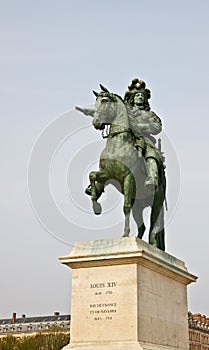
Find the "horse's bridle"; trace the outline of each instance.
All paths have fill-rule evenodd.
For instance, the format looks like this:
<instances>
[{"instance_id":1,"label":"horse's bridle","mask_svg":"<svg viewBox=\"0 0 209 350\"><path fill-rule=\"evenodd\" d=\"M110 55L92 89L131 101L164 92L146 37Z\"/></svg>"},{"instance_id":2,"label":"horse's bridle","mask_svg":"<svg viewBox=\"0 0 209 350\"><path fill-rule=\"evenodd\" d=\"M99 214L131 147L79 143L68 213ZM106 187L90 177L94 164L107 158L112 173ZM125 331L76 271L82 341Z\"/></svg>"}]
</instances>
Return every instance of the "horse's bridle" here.
<instances>
[{"instance_id":1,"label":"horse's bridle","mask_svg":"<svg viewBox=\"0 0 209 350\"><path fill-rule=\"evenodd\" d=\"M113 95L112 97L110 93L107 97L107 94L106 96L102 96L101 99L101 104L103 103L103 104L108 104L108 106L106 105L106 106L103 111L98 110L96 111L99 116L105 116L109 114L110 114L111 106L110 102L114 103L115 99L114 101ZM102 137L104 138L108 138L109 136L109 124L106 124L106 126L102 131ZM106 135L105 132L105 128L106 130ZM102 101L103 98L103 102Z\"/></svg>"},{"instance_id":2,"label":"horse's bridle","mask_svg":"<svg viewBox=\"0 0 209 350\"><path fill-rule=\"evenodd\" d=\"M104 128L101 133L102 135L103 140L104 139L109 137L109 125L106 125L105 130ZM106 135L105 133L106 131Z\"/></svg>"}]
</instances>

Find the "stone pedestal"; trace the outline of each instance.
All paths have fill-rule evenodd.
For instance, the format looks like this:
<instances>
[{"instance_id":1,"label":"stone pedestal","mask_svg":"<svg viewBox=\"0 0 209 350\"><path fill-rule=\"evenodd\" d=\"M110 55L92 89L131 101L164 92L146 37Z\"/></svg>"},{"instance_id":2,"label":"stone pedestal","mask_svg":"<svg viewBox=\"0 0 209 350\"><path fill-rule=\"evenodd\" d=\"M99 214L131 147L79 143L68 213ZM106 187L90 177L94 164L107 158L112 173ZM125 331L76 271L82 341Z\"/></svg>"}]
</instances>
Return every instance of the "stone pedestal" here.
<instances>
[{"instance_id":1,"label":"stone pedestal","mask_svg":"<svg viewBox=\"0 0 209 350\"><path fill-rule=\"evenodd\" d=\"M71 319L71 342L63 349L72 350L140 350L144 349L155 350L165 349L170 350L177 350L189 349L187 309L187 285L196 280L196 276L189 273L183 262L135 237L101 240L76 243L69 256L59 258L61 262L72 268L72 296Z\"/></svg>"}]
</instances>

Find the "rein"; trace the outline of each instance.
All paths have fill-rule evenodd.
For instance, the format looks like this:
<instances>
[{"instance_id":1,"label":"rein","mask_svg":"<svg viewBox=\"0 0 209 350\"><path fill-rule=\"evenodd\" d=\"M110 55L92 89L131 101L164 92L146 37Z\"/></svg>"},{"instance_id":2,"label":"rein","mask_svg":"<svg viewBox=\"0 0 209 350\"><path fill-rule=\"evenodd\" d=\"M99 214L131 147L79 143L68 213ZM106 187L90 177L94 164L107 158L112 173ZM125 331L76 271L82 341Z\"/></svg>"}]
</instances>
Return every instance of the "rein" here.
<instances>
[{"instance_id":1,"label":"rein","mask_svg":"<svg viewBox=\"0 0 209 350\"><path fill-rule=\"evenodd\" d=\"M120 134L127 133L131 135L132 136L134 136L132 130L128 127L124 127L124 129L123 130L119 130L114 132L109 131L108 124L106 128L102 130L102 137L103 139L108 138L112 138ZM109 112L111 108L110 102L106 107L105 110L97 110L98 115L102 116L108 114L106 113L111 113ZM115 95L121 100L122 103L123 101L120 96ZM112 98L110 98L111 102L115 102L116 101ZM126 111L127 113L127 108Z\"/></svg>"},{"instance_id":2,"label":"rein","mask_svg":"<svg viewBox=\"0 0 209 350\"><path fill-rule=\"evenodd\" d=\"M112 138L119 134L126 133L130 133L132 136L133 134L130 128L125 129L120 131L114 132L111 134L111 133L106 137L111 137Z\"/></svg>"}]
</instances>

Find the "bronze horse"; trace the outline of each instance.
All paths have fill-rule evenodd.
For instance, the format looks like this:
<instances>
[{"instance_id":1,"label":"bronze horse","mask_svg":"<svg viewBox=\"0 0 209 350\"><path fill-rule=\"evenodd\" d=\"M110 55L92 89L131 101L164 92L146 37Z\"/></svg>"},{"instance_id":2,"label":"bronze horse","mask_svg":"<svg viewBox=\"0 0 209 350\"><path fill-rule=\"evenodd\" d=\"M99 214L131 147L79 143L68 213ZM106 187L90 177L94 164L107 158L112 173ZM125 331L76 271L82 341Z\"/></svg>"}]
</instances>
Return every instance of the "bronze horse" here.
<instances>
[{"instance_id":1,"label":"bronze horse","mask_svg":"<svg viewBox=\"0 0 209 350\"><path fill-rule=\"evenodd\" d=\"M144 182L147 174L144 159L139 157L135 145L135 138L140 135L139 127L135 124L128 112L125 104L121 97L108 91L107 89L100 85L102 90L99 94L94 92L97 97L93 114L87 113L93 116L93 126L97 129L102 130L109 124L109 133L107 137L106 145L100 156L99 171L93 171L89 174L91 198L95 214L100 214L102 210L101 206L98 200L107 185L111 183L124 195L123 211L125 216L125 224L123 237L129 236L130 230L130 214L131 210L138 229L138 238L142 238L145 230L145 226L143 220L143 212L144 208L150 206L151 208L149 239L149 243L157 247L162 250L165 250L164 233L164 202L165 198L166 182L163 164L159 167L159 182L156 191L148 191L144 186ZM76 108L82 111L82 109Z\"/></svg>"}]
</instances>

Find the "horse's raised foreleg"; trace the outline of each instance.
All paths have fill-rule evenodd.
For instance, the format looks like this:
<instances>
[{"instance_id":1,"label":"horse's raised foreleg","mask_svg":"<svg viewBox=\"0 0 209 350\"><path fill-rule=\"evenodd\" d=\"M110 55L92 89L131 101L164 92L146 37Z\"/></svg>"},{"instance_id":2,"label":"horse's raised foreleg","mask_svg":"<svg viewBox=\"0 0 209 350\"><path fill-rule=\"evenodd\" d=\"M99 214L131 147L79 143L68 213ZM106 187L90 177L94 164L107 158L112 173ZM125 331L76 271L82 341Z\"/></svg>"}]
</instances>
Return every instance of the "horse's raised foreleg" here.
<instances>
[{"instance_id":1,"label":"horse's raised foreleg","mask_svg":"<svg viewBox=\"0 0 209 350\"><path fill-rule=\"evenodd\" d=\"M104 189L104 184L107 179L106 175L104 173L97 171L98 172L94 171L89 174L90 183L91 187L91 196L94 213L97 215L101 214L102 210L101 204L97 202L98 199L101 195Z\"/></svg>"},{"instance_id":2,"label":"horse's raised foreleg","mask_svg":"<svg viewBox=\"0 0 209 350\"><path fill-rule=\"evenodd\" d=\"M126 177L125 177L123 186L124 198L124 204L123 209L125 216L125 224L123 237L125 237L129 236L130 230L130 212L132 207L132 203L134 195L134 180L133 175L129 173Z\"/></svg>"},{"instance_id":3,"label":"horse's raised foreleg","mask_svg":"<svg viewBox=\"0 0 209 350\"><path fill-rule=\"evenodd\" d=\"M136 199L133 206L132 211L133 217L137 225L138 230L138 234L137 237L141 239L142 239L144 233L146 228L144 224L143 217L143 212L144 206L142 206L141 201Z\"/></svg>"}]
</instances>

